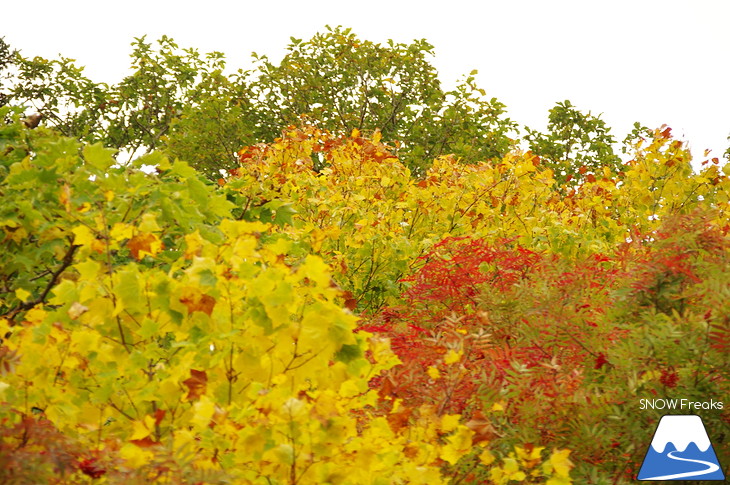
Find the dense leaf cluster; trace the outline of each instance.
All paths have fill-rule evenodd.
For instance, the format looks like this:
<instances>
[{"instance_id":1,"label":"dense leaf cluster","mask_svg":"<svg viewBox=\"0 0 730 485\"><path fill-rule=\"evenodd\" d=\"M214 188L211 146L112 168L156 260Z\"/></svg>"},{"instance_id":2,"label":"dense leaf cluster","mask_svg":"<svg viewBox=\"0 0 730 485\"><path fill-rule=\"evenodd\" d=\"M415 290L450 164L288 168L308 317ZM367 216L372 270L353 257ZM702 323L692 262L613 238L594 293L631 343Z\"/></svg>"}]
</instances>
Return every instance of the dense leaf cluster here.
<instances>
[{"instance_id":1,"label":"dense leaf cluster","mask_svg":"<svg viewBox=\"0 0 730 485\"><path fill-rule=\"evenodd\" d=\"M463 114L488 113L490 104L448 104L481 93L468 77L462 94L443 95L421 55L431 49L427 44L377 46L338 29L304 43L294 39L289 56L278 67L261 58L263 76L250 85L223 74L222 57L180 50L167 38L157 52L140 40L134 53L135 74L113 88L88 83L70 62L4 56L27 76L27 100L37 102L47 121L35 127L13 103L0 107L0 451L2 483L227 483L256 484L621 483L632 482L661 411L640 410L640 399L675 398L722 401L729 393L730 318L730 166L711 159L693 172L689 150L666 129L636 129L621 165L608 150L612 140L601 121L564 103L553 110L549 134L529 133L533 151L514 147L497 127ZM309 120L289 96L329 89L312 67L341 59L336 117L313 101ZM730 463L730 449L723 437L730 429L730 402L722 409L700 409L722 464ZM441 107L433 112L398 108L399 82L409 95ZM169 155L176 150L191 157L201 171ZM489 132L507 144L472 143ZM117 149L149 152L128 162ZM404 134L394 118L414 123ZM218 132L226 115L238 123ZM571 175L566 159L581 163Z\"/></svg>"}]
</instances>

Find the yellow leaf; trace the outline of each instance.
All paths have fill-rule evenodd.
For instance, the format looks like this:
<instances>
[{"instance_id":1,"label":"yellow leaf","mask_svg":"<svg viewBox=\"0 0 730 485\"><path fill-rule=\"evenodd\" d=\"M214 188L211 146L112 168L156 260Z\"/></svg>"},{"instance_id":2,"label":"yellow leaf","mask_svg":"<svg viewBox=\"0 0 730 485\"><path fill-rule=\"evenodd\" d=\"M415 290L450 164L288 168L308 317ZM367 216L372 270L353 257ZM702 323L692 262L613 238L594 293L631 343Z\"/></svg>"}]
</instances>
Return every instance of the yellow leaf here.
<instances>
[{"instance_id":1,"label":"yellow leaf","mask_svg":"<svg viewBox=\"0 0 730 485\"><path fill-rule=\"evenodd\" d=\"M547 480L546 485L568 485L572 484L572 480L568 477L552 477Z\"/></svg>"},{"instance_id":2,"label":"yellow leaf","mask_svg":"<svg viewBox=\"0 0 730 485\"><path fill-rule=\"evenodd\" d=\"M330 281L329 266L319 257L311 254L306 256L305 263L298 269L302 274L311 281L316 282L318 286L325 288L329 287Z\"/></svg>"},{"instance_id":3,"label":"yellow leaf","mask_svg":"<svg viewBox=\"0 0 730 485\"><path fill-rule=\"evenodd\" d=\"M135 420L133 424L133 430L132 434L129 439L132 440L140 440L150 435L154 428L154 424L155 420L152 416L146 415L143 421Z\"/></svg>"},{"instance_id":4,"label":"yellow leaf","mask_svg":"<svg viewBox=\"0 0 730 485\"><path fill-rule=\"evenodd\" d=\"M109 202L113 200L115 197L115 195L113 191L109 190L104 193L105 199L105 200Z\"/></svg>"},{"instance_id":5,"label":"yellow leaf","mask_svg":"<svg viewBox=\"0 0 730 485\"><path fill-rule=\"evenodd\" d=\"M457 414L455 415L444 415L441 420L441 430L444 432L448 432L452 431L458 427L461 416Z\"/></svg>"},{"instance_id":6,"label":"yellow leaf","mask_svg":"<svg viewBox=\"0 0 730 485\"><path fill-rule=\"evenodd\" d=\"M444 358L444 364L449 365L460 361L463 355L463 351L455 351L452 349L450 349Z\"/></svg>"},{"instance_id":7,"label":"yellow leaf","mask_svg":"<svg viewBox=\"0 0 730 485\"><path fill-rule=\"evenodd\" d=\"M101 264L96 261L89 259L84 261L73 266L79 273L81 278L85 280L95 281L101 269Z\"/></svg>"},{"instance_id":8,"label":"yellow leaf","mask_svg":"<svg viewBox=\"0 0 730 485\"><path fill-rule=\"evenodd\" d=\"M365 380L354 380L350 379L342 383L340 387L339 394L343 397L347 398L351 398L362 394L368 390L367 381Z\"/></svg>"},{"instance_id":9,"label":"yellow leaf","mask_svg":"<svg viewBox=\"0 0 730 485\"><path fill-rule=\"evenodd\" d=\"M485 449L479 456L479 458L480 462L486 466L488 466L492 464L495 460L495 458L493 454L487 449Z\"/></svg>"},{"instance_id":10,"label":"yellow leaf","mask_svg":"<svg viewBox=\"0 0 730 485\"><path fill-rule=\"evenodd\" d=\"M470 451L472 444L472 436L474 432L467 428L462 426L456 433L447 438L447 444L442 449L440 455L441 458L453 465L457 463L460 458Z\"/></svg>"},{"instance_id":11,"label":"yellow leaf","mask_svg":"<svg viewBox=\"0 0 730 485\"><path fill-rule=\"evenodd\" d=\"M372 142L373 144L377 144L380 143L382 136L382 134L380 130L375 130L372 136Z\"/></svg>"},{"instance_id":12,"label":"yellow leaf","mask_svg":"<svg viewBox=\"0 0 730 485\"><path fill-rule=\"evenodd\" d=\"M552 453L549 460L554 470L555 474L561 477L569 477L569 471L573 468L573 464L568 458L571 452L572 451L565 449L567 450L557 450Z\"/></svg>"},{"instance_id":13,"label":"yellow leaf","mask_svg":"<svg viewBox=\"0 0 730 485\"><path fill-rule=\"evenodd\" d=\"M202 395L198 401L194 404L193 409L194 415L190 422L201 431L208 426L215 412L215 405L213 401L205 395Z\"/></svg>"},{"instance_id":14,"label":"yellow leaf","mask_svg":"<svg viewBox=\"0 0 730 485\"><path fill-rule=\"evenodd\" d=\"M40 323L46 318L47 312L39 308L33 308L26 313L25 318L25 322L30 325Z\"/></svg>"},{"instance_id":15,"label":"yellow leaf","mask_svg":"<svg viewBox=\"0 0 730 485\"><path fill-rule=\"evenodd\" d=\"M356 128L352 130L351 135L352 138L358 138L360 135L360 131Z\"/></svg>"},{"instance_id":16,"label":"yellow leaf","mask_svg":"<svg viewBox=\"0 0 730 485\"><path fill-rule=\"evenodd\" d=\"M116 241L120 241L125 239L129 239L133 236L134 228L133 226L125 223L115 223L110 232L111 238Z\"/></svg>"},{"instance_id":17,"label":"yellow leaf","mask_svg":"<svg viewBox=\"0 0 730 485\"><path fill-rule=\"evenodd\" d=\"M529 452L523 448L519 447L520 446L515 446L515 450L519 459L527 461L538 460L541 458L541 453L544 447L533 447Z\"/></svg>"},{"instance_id":18,"label":"yellow leaf","mask_svg":"<svg viewBox=\"0 0 730 485\"><path fill-rule=\"evenodd\" d=\"M72 231L74 235L74 244L82 246L92 247L96 239L93 233L87 226L82 225L74 228Z\"/></svg>"},{"instance_id":19,"label":"yellow leaf","mask_svg":"<svg viewBox=\"0 0 730 485\"><path fill-rule=\"evenodd\" d=\"M91 350L98 351L99 343L101 337L99 333L97 332L85 330L79 330L72 333L71 342L75 351L83 355L87 354Z\"/></svg>"},{"instance_id":20,"label":"yellow leaf","mask_svg":"<svg viewBox=\"0 0 730 485\"><path fill-rule=\"evenodd\" d=\"M131 443L127 443L119 450L119 454L125 461L125 465L132 469L138 469L150 462L154 455L152 451L144 449Z\"/></svg>"},{"instance_id":21,"label":"yellow leaf","mask_svg":"<svg viewBox=\"0 0 730 485\"><path fill-rule=\"evenodd\" d=\"M436 380L440 378L441 377L440 372L438 368L434 366L429 366L427 370L427 374L433 379Z\"/></svg>"},{"instance_id":22,"label":"yellow leaf","mask_svg":"<svg viewBox=\"0 0 730 485\"><path fill-rule=\"evenodd\" d=\"M31 293L21 288L19 288L15 290L15 294L17 298L23 302L26 302L31 295Z\"/></svg>"}]
</instances>

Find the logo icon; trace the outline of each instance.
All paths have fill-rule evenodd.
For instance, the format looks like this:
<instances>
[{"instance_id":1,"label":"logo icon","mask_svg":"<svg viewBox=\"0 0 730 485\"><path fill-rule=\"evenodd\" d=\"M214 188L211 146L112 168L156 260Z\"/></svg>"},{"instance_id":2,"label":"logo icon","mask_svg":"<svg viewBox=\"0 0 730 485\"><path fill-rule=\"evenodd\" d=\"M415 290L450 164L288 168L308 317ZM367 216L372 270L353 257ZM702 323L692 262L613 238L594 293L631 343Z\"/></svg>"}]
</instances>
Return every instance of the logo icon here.
<instances>
[{"instance_id":1,"label":"logo icon","mask_svg":"<svg viewBox=\"0 0 730 485\"><path fill-rule=\"evenodd\" d=\"M658 425L639 472L637 479L645 481L674 480L724 480L725 478L701 418L697 415L664 415Z\"/></svg>"}]
</instances>

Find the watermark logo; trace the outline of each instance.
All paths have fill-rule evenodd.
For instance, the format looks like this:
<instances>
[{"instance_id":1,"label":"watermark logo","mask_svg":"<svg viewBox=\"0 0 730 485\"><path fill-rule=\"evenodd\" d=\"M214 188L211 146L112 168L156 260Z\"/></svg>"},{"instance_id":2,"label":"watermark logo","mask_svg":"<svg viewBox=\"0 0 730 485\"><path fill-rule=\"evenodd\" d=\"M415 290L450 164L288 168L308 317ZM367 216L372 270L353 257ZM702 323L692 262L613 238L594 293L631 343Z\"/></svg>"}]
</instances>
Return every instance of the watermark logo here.
<instances>
[{"instance_id":1,"label":"watermark logo","mask_svg":"<svg viewBox=\"0 0 730 485\"><path fill-rule=\"evenodd\" d=\"M664 415L658 425L639 472L637 479L645 481L676 480L724 480L725 476L719 463L701 417L696 415Z\"/></svg>"}]
</instances>

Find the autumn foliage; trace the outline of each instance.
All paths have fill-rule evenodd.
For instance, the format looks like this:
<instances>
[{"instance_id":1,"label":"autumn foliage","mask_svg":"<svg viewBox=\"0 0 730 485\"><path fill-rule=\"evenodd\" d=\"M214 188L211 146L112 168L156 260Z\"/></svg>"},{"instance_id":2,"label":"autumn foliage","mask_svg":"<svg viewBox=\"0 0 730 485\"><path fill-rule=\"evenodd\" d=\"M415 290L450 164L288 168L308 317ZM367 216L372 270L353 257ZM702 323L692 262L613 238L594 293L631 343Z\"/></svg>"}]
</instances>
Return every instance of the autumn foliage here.
<instances>
[{"instance_id":1,"label":"autumn foliage","mask_svg":"<svg viewBox=\"0 0 730 485\"><path fill-rule=\"evenodd\" d=\"M313 126L290 127L274 142L240 149L240 164L212 185L185 163L154 152L128 165L118 165L111 151L13 121L0 127L0 460L2 483L254 483L258 484L627 483L634 477L661 411L639 410L639 399L675 397L699 401L728 397L730 322L729 169L711 161L693 173L687 148L664 128L639 141L622 171L590 169L579 186L560 185L535 153L514 150L498 161L466 165L449 156L437 158L421 178L413 177L377 132L335 135ZM730 463L730 449L720 437L730 426L727 409L701 411L722 464Z\"/></svg>"}]
</instances>

